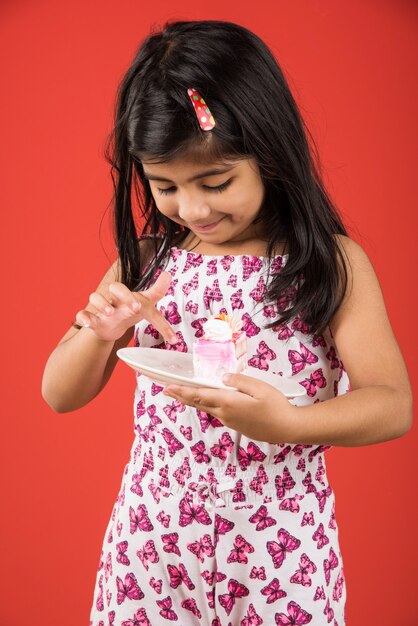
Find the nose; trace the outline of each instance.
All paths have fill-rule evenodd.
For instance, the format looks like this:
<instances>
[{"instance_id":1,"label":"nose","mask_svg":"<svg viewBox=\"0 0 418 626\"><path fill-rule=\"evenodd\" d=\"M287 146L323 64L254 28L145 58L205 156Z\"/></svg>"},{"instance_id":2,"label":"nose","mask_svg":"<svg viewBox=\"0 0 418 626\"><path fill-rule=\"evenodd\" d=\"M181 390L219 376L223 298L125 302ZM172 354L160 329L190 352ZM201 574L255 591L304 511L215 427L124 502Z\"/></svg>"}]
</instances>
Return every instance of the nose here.
<instances>
[{"instance_id":1,"label":"nose","mask_svg":"<svg viewBox=\"0 0 418 626\"><path fill-rule=\"evenodd\" d=\"M197 194L191 193L182 193L179 199L178 214L181 219L189 223L194 223L204 221L211 214L211 210L206 201L202 197Z\"/></svg>"}]
</instances>

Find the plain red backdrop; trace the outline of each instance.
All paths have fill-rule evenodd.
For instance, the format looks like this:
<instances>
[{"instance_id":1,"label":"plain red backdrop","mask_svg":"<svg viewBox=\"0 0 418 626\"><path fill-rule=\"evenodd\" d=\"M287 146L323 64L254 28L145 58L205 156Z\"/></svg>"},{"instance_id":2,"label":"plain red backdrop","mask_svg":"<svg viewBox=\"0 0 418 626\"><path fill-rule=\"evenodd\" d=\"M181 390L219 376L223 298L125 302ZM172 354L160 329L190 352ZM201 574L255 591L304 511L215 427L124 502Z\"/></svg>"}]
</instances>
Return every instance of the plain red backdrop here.
<instances>
[{"instance_id":1,"label":"plain red backdrop","mask_svg":"<svg viewBox=\"0 0 418 626\"><path fill-rule=\"evenodd\" d=\"M117 493L132 440L132 401L134 374L121 363L105 391L87 407L71 414L57 415L41 400L41 375L48 356L115 256L107 217L100 223L112 196L111 177L102 150L111 127L115 90L137 47L152 25L171 19L223 19L237 22L259 33L277 56L319 148L326 182L353 236L367 251L380 280L393 328L406 360L414 387L417 373L416 310L417 146L418 4L404 0L361 0L339 3L329 0L296 0L247 3L213 0L209 3L156 0L149 4L132 0L59 1L3 0L0 6L0 40L2 75L1 117L2 289L2 441L0 626L86 626L103 535ZM347 626L417 625L416 563L417 559L417 434L414 428L407 436L391 442L360 448L335 448L327 453L329 479L336 492L336 509L348 587Z\"/></svg>"}]
</instances>

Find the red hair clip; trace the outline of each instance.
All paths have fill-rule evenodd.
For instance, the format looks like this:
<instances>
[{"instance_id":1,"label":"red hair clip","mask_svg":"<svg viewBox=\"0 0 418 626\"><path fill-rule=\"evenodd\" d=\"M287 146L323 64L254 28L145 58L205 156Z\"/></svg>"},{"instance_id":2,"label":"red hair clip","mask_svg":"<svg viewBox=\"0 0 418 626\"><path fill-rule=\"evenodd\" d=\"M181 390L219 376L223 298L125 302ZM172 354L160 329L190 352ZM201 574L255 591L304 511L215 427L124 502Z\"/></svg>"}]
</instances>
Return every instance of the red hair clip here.
<instances>
[{"instance_id":1,"label":"red hair clip","mask_svg":"<svg viewBox=\"0 0 418 626\"><path fill-rule=\"evenodd\" d=\"M212 130L215 126L215 121L212 115L210 110L205 101L197 91L193 88L188 88L188 94L192 103L201 128L202 130L207 131Z\"/></svg>"}]
</instances>

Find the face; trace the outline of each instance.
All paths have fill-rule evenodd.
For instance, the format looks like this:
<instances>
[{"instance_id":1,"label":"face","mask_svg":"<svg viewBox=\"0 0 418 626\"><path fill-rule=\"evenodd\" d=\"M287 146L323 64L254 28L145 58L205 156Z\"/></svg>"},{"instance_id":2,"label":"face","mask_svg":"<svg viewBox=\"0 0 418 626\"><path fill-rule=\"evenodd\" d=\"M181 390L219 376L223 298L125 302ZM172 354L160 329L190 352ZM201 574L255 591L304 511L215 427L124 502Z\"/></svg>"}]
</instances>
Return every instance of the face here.
<instances>
[{"instance_id":1,"label":"face","mask_svg":"<svg viewBox=\"0 0 418 626\"><path fill-rule=\"evenodd\" d=\"M261 208L264 196L264 188L257 163L253 158L237 160L226 160L213 163L205 163L188 158L183 158L166 163L156 163L142 161L145 177L149 180L150 188L158 210L167 217L182 226L189 228L200 240L214 245L229 242L245 241L257 236L256 227L253 223Z\"/></svg>"}]
</instances>

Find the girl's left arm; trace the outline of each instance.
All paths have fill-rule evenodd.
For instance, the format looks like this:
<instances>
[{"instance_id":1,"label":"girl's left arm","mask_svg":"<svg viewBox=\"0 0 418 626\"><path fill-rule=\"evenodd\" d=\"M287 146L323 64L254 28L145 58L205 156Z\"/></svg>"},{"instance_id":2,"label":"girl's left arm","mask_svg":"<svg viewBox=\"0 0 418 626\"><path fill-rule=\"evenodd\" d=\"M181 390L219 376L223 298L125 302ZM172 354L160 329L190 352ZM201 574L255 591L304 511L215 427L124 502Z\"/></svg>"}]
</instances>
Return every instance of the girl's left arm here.
<instances>
[{"instance_id":1,"label":"girl's left arm","mask_svg":"<svg viewBox=\"0 0 418 626\"><path fill-rule=\"evenodd\" d=\"M362 446L395 439L407 433L412 424L412 395L407 369L390 324L379 283L368 257L359 245L347 237L340 237L340 243L347 259L348 285L344 300L330 324L337 350L350 379L351 391L331 399L306 406L294 406L278 391L265 383L248 376L236 374L229 375L225 383L237 388L238 392L192 388L170 385L164 392L178 400L212 414L217 417L227 426L259 441L346 446Z\"/></svg>"},{"instance_id":2,"label":"girl's left arm","mask_svg":"<svg viewBox=\"0 0 418 626\"><path fill-rule=\"evenodd\" d=\"M398 438L408 432L412 424L412 394L406 366L389 321L381 289L370 260L359 245L347 237L340 237L340 243L347 259L348 281L347 291L343 302L330 324L337 350L350 379L351 392L320 403L298 408L300 419L299 427L301 438L310 442L344 446L361 446Z\"/></svg>"}]
</instances>

